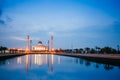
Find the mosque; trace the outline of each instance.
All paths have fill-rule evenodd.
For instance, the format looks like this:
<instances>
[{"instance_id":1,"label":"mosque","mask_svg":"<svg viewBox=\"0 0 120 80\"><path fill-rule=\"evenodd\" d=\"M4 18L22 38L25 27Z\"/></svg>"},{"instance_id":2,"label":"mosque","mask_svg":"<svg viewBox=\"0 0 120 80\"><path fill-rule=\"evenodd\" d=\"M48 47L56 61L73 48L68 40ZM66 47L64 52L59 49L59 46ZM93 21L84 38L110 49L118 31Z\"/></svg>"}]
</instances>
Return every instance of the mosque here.
<instances>
[{"instance_id":1,"label":"mosque","mask_svg":"<svg viewBox=\"0 0 120 80\"><path fill-rule=\"evenodd\" d=\"M35 52L56 52L54 51L53 42L53 36L50 37L50 40L48 40L48 45L44 45L43 46L42 41L39 41L36 46L32 46L32 39L31 41L29 34L27 37L27 47L25 51L26 53Z\"/></svg>"},{"instance_id":2,"label":"mosque","mask_svg":"<svg viewBox=\"0 0 120 80\"><path fill-rule=\"evenodd\" d=\"M48 46L44 46L40 40L36 46L32 46L32 50L41 51L47 51L48 50Z\"/></svg>"}]
</instances>

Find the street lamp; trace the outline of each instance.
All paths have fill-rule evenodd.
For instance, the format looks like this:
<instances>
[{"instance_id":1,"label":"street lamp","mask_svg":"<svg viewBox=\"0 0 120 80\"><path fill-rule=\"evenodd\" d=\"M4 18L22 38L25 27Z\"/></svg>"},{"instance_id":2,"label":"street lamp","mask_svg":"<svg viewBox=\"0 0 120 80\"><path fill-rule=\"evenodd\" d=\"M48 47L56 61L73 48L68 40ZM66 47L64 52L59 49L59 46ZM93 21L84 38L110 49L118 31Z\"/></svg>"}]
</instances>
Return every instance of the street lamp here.
<instances>
[{"instance_id":1,"label":"street lamp","mask_svg":"<svg viewBox=\"0 0 120 80\"><path fill-rule=\"evenodd\" d=\"M118 45L117 44L118 54L119 52L119 48L120 46Z\"/></svg>"}]
</instances>

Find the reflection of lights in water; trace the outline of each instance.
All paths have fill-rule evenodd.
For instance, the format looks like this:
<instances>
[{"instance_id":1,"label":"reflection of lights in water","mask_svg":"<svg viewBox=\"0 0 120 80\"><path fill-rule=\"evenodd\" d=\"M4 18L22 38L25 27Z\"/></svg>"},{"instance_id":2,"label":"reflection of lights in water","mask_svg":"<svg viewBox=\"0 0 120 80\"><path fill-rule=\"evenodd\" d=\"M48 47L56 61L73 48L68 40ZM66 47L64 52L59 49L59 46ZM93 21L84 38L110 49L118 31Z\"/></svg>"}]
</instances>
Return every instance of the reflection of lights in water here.
<instances>
[{"instance_id":1,"label":"reflection of lights in water","mask_svg":"<svg viewBox=\"0 0 120 80\"><path fill-rule=\"evenodd\" d=\"M22 61L21 57L18 57L17 60L17 64L21 64L22 62Z\"/></svg>"},{"instance_id":2,"label":"reflection of lights in water","mask_svg":"<svg viewBox=\"0 0 120 80\"><path fill-rule=\"evenodd\" d=\"M53 72L53 68L54 60L54 56L55 55L51 54L50 65L50 72Z\"/></svg>"},{"instance_id":3,"label":"reflection of lights in water","mask_svg":"<svg viewBox=\"0 0 120 80\"><path fill-rule=\"evenodd\" d=\"M41 55L35 55L34 62L34 64L41 65L42 65L43 61L41 57Z\"/></svg>"},{"instance_id":4,"label":"reflection of lights in water","mask_svg":"<svg viewBox=\"0 0 120 80\"><path fill-rule=\"evenodd\" d=\"M51 58L52 65L54 62L54 55L52 53Z\"/></svg>"},{"instance_id":5,"label":"reflection of lights in water","mask_svg":"<svg viewBox=\"0 0 120 80\"><path fill-rule=\"evenodd\" d=\"M60 56L58 56L58 64L60 64Z\"/></svg>"},{"instance_id":6,"label":"reflection of lights in water","mask_svg":"<svg viewBox=\"0 0 120 80\"><path fill-rule=\"evenodd\" d=\"M28 63L29 57L30 56L26 55L26 70L28 73Z\"/></svg>"},{"instance_id":7,"label":"reflection of lights in water","mask_svg":"<svg viewBox=\"0 0 120 80\"><path fill-rule=\"evenodd\" d=\"M42 61L43 62L40 56L38 56L37 59L37 63L38 65L42 65Z\"/></svg>"},{"instance_id":8,"label":"reflection of lights in water","mask_svg":"<svg viewBox=\"0 0 120 80\"><path fill-rule=\"evenodd\" d=\"M36 59L36 55L35 53L34 64L36 64L37 63Z\"/></svg>"},{"instance_id":9,"label":"reflection of lights in water","mask_svg":"<svg viewBox=\"0 0 120 80\"><path fill-rule=\"evenodd\" d=\"M48 57L46 53L45 63L47 64L48 63L47 60L48 62Z\"/></svg>"}]
</instances>

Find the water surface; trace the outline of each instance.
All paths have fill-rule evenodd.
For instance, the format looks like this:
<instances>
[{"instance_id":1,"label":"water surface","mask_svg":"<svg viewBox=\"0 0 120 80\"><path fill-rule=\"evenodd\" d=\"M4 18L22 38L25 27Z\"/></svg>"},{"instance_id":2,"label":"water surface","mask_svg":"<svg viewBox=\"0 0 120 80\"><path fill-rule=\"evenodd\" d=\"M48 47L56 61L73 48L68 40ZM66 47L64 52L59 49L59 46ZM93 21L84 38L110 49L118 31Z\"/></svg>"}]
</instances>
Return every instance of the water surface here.
<instances>
[{"instance_id":1,"label":"water surface","mask_svg":"<svg viewBox=\"0 0 120 80\"><path fill-rule=\"evenodd\" d=\"M0 62L0 80L120 80L120 67L118 66L111 65L107 64L102 64L89 61L84 59L71 57L48 54L32 54L30 55L26 55L9 59L1 61Z\"/></svg>"}]
</instances>

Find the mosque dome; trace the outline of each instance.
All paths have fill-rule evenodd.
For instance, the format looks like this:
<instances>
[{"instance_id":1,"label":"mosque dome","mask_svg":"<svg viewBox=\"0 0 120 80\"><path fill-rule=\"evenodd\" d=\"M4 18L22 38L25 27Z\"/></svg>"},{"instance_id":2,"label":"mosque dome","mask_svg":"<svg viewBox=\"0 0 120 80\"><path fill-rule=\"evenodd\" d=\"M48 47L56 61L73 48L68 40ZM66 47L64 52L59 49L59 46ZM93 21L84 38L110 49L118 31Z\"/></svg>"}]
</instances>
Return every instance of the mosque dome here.
<instances>
[{"instance_id":1,"label":"mosque dome","mask_svg":"<svg viewBox=\"0 0 120 80\"><path fill-rule=\"evenodd\" d=\"M40 41L39 40L38 45L42 45L42 41Z\"/></svg>"}]
</instances>

